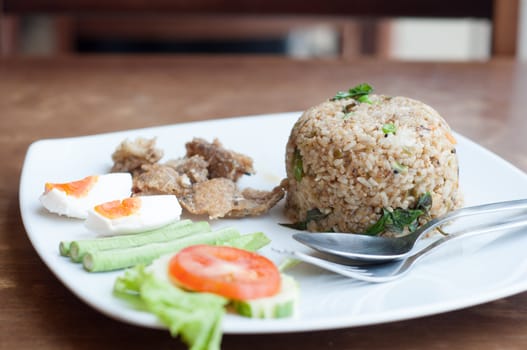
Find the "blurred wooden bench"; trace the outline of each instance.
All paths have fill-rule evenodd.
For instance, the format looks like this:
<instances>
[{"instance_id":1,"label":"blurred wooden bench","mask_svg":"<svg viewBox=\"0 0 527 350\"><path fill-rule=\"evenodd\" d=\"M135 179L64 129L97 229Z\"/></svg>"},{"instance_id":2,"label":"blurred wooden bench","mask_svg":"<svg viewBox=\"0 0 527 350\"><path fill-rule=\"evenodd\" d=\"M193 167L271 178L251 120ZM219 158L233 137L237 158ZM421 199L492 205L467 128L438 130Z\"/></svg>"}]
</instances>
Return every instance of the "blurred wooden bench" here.
<instances>
[{"instance_id":1,"label":"blurred wooden bench","mask_svg":"<svg viewBox=\"0 0 527 350\"><path fill-rule=\"evenodd\" d=\"M306 0L264 0L260 1L232 0L228 1L206 0L185 1L176 0L3 0L0 16L0 47L3 54L17 53L17 35L21 17L38 14L53 16L55 29L58 34L56 39L58 51L62 53L71 53L76 39L80 37L118 38L160 40L176 39L225 38L257 38L283 35L293 29L316 25L334 26L340 35L340 57L348 57L359 55L384 55L386 50L386 42L389 38L389 27L383 19L399 17L438 18L469 18L489 20L492 25L491 56L516 56L519 0L459 0L452 4L436 0L400 0L396 1L384 0L353 1L331 0L320 1Z\"/></svg>"}]
</instances>

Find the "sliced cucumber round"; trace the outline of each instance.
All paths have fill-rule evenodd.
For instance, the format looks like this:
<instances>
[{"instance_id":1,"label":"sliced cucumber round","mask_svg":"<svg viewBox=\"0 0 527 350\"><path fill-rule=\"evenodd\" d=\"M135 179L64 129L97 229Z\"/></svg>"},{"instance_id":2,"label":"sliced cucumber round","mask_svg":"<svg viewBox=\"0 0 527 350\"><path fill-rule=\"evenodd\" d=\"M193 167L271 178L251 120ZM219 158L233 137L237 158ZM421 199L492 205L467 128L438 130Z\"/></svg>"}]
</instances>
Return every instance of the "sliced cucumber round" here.
<instances>
[{"instance_id":1,"label":"sliced cucumber round","mask_svg":"<svg viewBox=\"0 0 527 350\"><path fill-rule=\"evenodd\" d=\"M274 296L243 301L239 300L233 301L232 305L235 311L240 315L252 318L282 318L291 317L295 315L298 304L299 296L299 288L297 282L290 276L282 274L281 285L280 291Z\"/></svg>"}]
</instances>

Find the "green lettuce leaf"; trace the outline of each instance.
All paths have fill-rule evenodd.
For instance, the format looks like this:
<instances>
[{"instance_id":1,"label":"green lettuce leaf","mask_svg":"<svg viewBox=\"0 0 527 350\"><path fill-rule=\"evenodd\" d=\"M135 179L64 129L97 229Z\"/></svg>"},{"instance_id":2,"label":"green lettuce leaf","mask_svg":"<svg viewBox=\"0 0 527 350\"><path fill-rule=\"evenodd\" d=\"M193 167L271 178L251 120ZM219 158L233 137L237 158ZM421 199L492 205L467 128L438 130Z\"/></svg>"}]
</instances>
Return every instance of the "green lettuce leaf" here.
<instances>
[{"instance_id":1,"label":"green lettuce leaf","mask_svg":"<svg viewBox=\"0 0 527 350\"><path fill-rule=\"evenodd\" d=\"M174 337L180 336L183 341L188 345L191 350L211 350L220 349L222 332L221 325L225 310L225 306L228 302L227 298L207 293L194 293L185 291L175 286L168 281L160 280L146 270L144 266L139 265L127 270L123 276L118 277L114 285L114 295L119 298L130 303L133 307L147 311L157 316L161 322L167 326Z\"/></svg>"}]
</instances>

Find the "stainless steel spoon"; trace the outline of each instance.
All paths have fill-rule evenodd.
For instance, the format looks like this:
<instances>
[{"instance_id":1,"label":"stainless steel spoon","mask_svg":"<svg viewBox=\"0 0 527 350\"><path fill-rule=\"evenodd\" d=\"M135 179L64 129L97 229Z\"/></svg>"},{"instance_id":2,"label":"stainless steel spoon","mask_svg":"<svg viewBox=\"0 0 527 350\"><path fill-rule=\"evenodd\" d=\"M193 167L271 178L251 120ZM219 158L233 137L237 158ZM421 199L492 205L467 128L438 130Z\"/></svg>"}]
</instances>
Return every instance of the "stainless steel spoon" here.
<instances>
[{"instance_id":1,"label":"stainless steel spoon","mask_svg":"<svg viewBox=\"0 0 527 350\"><path fill-rule=\"evenodd\" d=\"M403 258L412 250L416 243L430 231L446 223L462 217L513 210L527 209L527 199L509 201L486 204L463 208L449 212L445 215L431 220L410 234L400 237L395 238L347 233L297 233L293 235L294 239L320 252L361 262L383 262ZM488 231L492 231L492 223L484 226Z\"/></svg>"},{"instance_id":2,"label":"stainless steel spoon","mask_svg":"<svg viewBox=\"0 0 527 350\"><path fill-rule=\"evenodd\" d=\"M436 240L424 248L415 253L408 254L403 258L389 262L372 264L359 264L350 263L350 260L337 257L328 258L328 255L324 254L311 255L299 251L295 251L280 249L273 249L279 253L285 254L293 258L351 278L371 282L388 282L399 278L407 274L421 259L442 247L449 242L462 238L474 236L496 231L512 230L527 227L527 216L523 215L518 219L502 221L491 225L481 225L476 228L448 235Z\"/></svg>"}]
</instances>

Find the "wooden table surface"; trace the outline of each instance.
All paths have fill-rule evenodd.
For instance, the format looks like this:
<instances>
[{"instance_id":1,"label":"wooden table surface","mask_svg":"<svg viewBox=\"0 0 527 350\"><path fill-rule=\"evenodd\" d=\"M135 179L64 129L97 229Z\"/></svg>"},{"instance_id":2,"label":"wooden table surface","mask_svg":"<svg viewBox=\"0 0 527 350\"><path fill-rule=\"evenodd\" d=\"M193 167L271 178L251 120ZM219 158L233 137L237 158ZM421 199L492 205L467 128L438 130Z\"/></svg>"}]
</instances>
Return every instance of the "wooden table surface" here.
<instances>
[{"instance_id":1,"label":"wooden table surface","mask_svg":"<svg viewBox=\"0 0 527 350\"><path fill-rule=\"evenodd\" d=\"M18 203L19 178L26 150L32 141L45 138L76 136L127 129L225 117L301 110L359 82L371 82L381 94L412 96L434 106L457 131L487 147L523 170L527 170L527 65L504 59L482 63L404 63L364 60L347 62L327 61L298 61L268 57L221 57L217 58L205 57L100 57L48 59L18 58L0 61L0 206L0 349L146 349L183 349L184 345L164 331L140 328L112 320L87 306L65 288L42 262L30 244L21 221ZM335 330L273 335L225 335L223 341L223 349L388 349L527 349L527 292L507 298L457 311L416 319L379 325Z\"/></svg>"}]
</instances>

